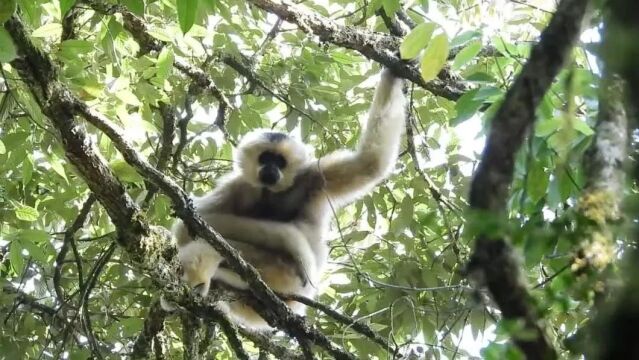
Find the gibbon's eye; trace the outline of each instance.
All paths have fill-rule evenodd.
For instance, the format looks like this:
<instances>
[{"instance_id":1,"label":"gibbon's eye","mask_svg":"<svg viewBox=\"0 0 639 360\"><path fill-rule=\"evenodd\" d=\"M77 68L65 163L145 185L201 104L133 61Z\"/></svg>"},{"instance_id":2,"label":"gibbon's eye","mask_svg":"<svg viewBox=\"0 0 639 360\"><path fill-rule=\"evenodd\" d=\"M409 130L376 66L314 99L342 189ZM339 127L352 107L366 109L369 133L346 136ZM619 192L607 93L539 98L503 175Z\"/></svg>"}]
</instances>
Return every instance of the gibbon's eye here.
<instances>
[{"instance_id":1,"label":"gibbon's eye","mask_svg":"<svg viewBox=\"0 0 639 360\"><path fill-rule=\"evenodd\" d=\"M286 168L287 162L283 155L268 150L261 153L258 158L259 165L264 165L271 164L276 166L280 169Z\"/></svg>"}]
</instances>

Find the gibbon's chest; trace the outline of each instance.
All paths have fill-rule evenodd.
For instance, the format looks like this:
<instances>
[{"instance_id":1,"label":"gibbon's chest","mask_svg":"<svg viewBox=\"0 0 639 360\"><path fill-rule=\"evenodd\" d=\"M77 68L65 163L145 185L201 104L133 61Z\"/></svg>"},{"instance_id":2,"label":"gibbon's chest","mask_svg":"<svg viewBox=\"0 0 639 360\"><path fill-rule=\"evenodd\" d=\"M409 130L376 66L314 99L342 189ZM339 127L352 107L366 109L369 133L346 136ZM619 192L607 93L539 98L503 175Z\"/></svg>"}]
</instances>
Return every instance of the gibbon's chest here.
<instances>
[{"instance_id":1,"label":"gibbon's chest","mask_svg":"<svg viewBox=\"0 0 639 360\"><path fill-rule=\"evenodd\" d=\"M264 188L254 202L248 204L241 215L259 219L283 222L288 222L302 218L307 216L306 211L314 197L320 194L322 189L323 181L320 175L310 171L306 171L297 175L293 185L285 191L277 192L272 192Z\"/></svg>"}]
</instances>

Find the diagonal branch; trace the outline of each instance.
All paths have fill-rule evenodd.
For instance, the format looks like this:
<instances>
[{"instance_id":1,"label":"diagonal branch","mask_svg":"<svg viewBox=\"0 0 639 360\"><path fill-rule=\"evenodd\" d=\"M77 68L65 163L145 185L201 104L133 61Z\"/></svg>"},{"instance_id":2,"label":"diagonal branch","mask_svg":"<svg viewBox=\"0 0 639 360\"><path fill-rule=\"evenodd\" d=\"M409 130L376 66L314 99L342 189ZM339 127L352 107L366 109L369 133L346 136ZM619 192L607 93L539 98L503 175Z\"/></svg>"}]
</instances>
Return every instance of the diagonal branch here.
<instances>
[{"instance_id":1,"label":"diagonal branch","mask_svg":"<svg viewBox=\"0 0 639 360\"><path fill-rule=\"evenodd\" d=\"M414 66L400 59L395 55L399 50L400 38L354 27L344 26L294 3L284 0L249 0L250 3L289 22L297 24L301 31L318 36L321 41L331 43L349 49L357 51L366 57L394 70L395 75L405 78L436 95L451 100L456 100L469 88L452 74L444 70L439 74L439 78L429 82L424 81L418 69Z\"/></svg>"},{"instance_id":2,"label":"diagonal branch","mask_svg":"<svg viewBox=\"0 0 639 360\"><path fill-rule=\"evenodd\" d=\"M566 61L567 56L579 35L582 21L586 13L588 0L562 0L546 29L542 33L539 42L533 48L530 57L507 94L502 105L493 119L490 132L482 158L473 180L470 193L470 205L472 209L502 215L505 211L513 175L515 156L535 119L535 111L541 99ZM524 321L524 328L534 336L514 338L515 342L528 359L552 359L557 357L555 351L544 335L544 331L538 323L538 317L525 286L520 280L519 266L514 258L510 245L503 239L495 239L480 233L468 270L477 272L480 278L484 280L492 296L506 319L520 319Z\"/></svg>"}]
</instances>

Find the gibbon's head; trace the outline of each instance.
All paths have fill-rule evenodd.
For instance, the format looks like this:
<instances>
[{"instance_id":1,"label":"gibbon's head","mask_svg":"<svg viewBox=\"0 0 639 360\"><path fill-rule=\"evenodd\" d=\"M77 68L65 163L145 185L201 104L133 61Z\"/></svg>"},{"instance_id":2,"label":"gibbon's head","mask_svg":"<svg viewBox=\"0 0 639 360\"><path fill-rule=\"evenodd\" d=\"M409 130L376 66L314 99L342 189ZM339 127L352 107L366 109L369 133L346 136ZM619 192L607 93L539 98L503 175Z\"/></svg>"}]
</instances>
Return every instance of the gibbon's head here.
<instances>
[{"instance_id":1,"label":"gibbon's head","mask_svg":"<svg viewBox=\"0 0 639 360\"><path fill-rule=\"evenodd\" d=\"M284 133L267 130L254 130L243 137L235 151L234 155L236 170L240 172L245 180L257 187L265 187L274 192L284 191L291 186L300 168L308 159L308 150L305 144Z\"/></svg>"}]
</instances>

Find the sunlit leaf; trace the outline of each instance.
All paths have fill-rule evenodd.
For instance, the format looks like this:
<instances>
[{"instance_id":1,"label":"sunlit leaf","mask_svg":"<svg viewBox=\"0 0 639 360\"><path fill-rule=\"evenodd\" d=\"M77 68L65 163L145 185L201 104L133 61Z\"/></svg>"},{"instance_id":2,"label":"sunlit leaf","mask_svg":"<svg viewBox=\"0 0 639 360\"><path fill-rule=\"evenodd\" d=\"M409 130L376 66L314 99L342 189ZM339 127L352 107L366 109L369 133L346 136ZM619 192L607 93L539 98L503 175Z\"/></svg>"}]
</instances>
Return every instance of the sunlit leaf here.
<instances>
[{"instance_id":1,"label":"sunlit leaf","mask_svg":"<svg viewBox=\"0 0 639 360\"><path fill-rule=\"evenodd\" d=\"M32 222L38 220L39 216L40 216L38 211L36 209L26 205L17 205L14 211L17 218L24 221Z\"/></svg>"},{"instance_id":2,"label":"sunlit leaf","mask_svg":"<svg viewBox=\"0 0 639 360\"><path fill-rule=\"evenodd\" d=\"M145 180L137 173L137 171L123 160L118 160L111 163L111 167L115 173L122 181L134 183L141 183Z\"/></svg>"},{"instance_id":3,"label":"sunlit leaf","mask_svg":"<svg viewBox=\"0 0 639 360\"><path fill-rule=\"evenodd\" d=\"M68 182L68 181L64 167L62 161L56 157L52 157L50 162L49 163L51 166L52 170L63 178Z\"/></svg>"},{"instance_id":4,"label":"sunlit leaf","mask_svg":"<svg viewBox=\"0 0 639 360\"><path fill-rule=\"evenodd\" d=\"M167 46L168 47L163 48L158 56L157 65L157 70L156 75L160 83L167 79L172 69L174 59L173 52L172 48Z\"/></svg>"},{"instance_id":5,"label":"sunlit leaf","mask_svg":"<svg viewBox=\"0 0 639 360\"><path fill-rule=\"evenodd\" d=\"M465 65L479 53L481 49L482 45L481 41L477 40L473 41L467 45L456 55L451 68L455 70L459 69Z\"/></svg>"},{"instance_id":6,"label":"sunlit leaf","mask_svg":"<svg viewBox=\"0 0 639 360\"><path fill-rule=\"evenodd\" d=\"M422 59L420 68L422 76L425 81L430 81L436 77L445 64L449 53L448 42L447 35L442 33L433 38L426 49L423 59Z\"/></svg>"},{"instance_id":7,"label":"sunlit leaf","mask_svg":"<svg viewBox=\"0 0 639 360\"><path fill-rule=\"evenodd\" d=\"M403 59L411 59L417 56L422 49L428 44L435 27L435 23L422 23L416 27L405 37L400 46L400 54Z\"/></svg>"},{"instance_id":8,"label":"sunlit leaf","mask_svg":"<svg viewBox=\"0 0 639 360\"><path fill-rule=\"evenodd\" d=\"M63 41L60 45L60 51L66 53L70 57L74 55L83 54L89 53L94 50L94 43L86 40L71 39Z\"/></svg>"},{"instance_id":9,"label":"sunlit leaf","mask_svg":"<svg viewBox=\"0 0 639 360\"><path fill-rule=\"evenodd\" d=\"M132 93L130 89L124 89L119 91L115 94L117 98L124 102L126 104L134 106L139 106L142 104L141 103L135 94Z\"/></svg>"},{"instance_id":10,"label":"sunlit leaf","mask_svg":"<svg viewBox=\"0 0 639 360\"><path fill-rule=\"evenodd\" d=\"M48 23L34 30L31 34L32 37L39 37L43 38L50 37L58 37L62 31L62 27L60 23Z\"/></svg>"}]
</instances>

